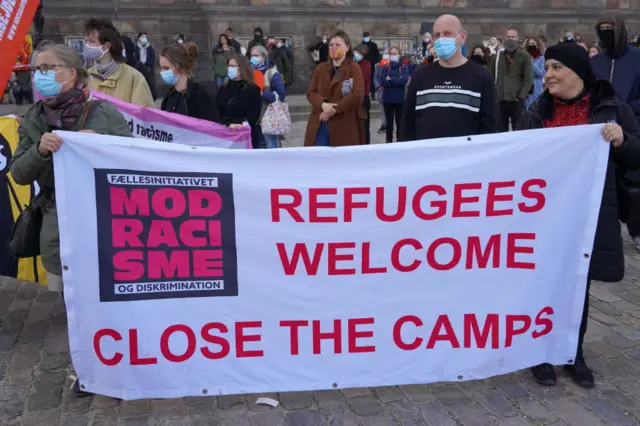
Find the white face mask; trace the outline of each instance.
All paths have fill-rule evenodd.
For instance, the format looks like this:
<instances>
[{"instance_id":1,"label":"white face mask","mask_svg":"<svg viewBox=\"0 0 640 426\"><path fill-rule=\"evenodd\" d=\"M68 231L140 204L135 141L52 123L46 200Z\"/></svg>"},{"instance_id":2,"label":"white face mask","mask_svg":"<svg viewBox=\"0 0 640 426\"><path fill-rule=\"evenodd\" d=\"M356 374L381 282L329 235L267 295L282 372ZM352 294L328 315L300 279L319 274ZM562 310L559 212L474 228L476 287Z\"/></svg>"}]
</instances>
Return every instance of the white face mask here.
<instances>
[{"instance_id":1,"label":"white face mask","mask_svg":"<svg viewBox=\"0 0 640 426\"><path fill-rule=\"evenodd\" d=\"M277 43L276 46L278 48L280 48L284 45L281 43Z\"/></svg>"}]
</instances>

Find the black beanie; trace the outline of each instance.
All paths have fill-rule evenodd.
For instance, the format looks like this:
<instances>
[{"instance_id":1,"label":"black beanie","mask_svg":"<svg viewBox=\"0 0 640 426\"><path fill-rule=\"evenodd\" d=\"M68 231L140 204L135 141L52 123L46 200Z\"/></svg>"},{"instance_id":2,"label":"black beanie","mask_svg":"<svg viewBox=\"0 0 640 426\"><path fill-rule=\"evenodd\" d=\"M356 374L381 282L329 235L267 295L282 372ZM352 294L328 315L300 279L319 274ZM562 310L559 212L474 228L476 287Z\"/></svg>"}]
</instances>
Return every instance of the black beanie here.
<instances>
[{"instance_id":1,"label":"black beanie","mask_svg":"<svg viewBox=\"0 0 640 426\"><path fill-rule=\"evenodd\" d=\"M584 82L586 87L590 88L595 85L597 79L591 65L591 62L587 51L581 46L575 43L562 43L557 45L549 47L545 52L545 61L553 59L558 61L578 75Z\"/></svg>"}]
</instances>

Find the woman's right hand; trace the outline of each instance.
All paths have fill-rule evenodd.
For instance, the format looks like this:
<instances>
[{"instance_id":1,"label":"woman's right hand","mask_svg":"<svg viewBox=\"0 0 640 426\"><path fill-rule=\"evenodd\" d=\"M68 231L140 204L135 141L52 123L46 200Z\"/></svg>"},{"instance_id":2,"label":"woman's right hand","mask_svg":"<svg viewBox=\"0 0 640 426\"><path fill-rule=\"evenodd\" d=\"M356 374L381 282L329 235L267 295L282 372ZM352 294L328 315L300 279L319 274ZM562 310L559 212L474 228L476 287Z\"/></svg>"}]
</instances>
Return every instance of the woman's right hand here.
<instances>
[{"instance_id":1,"label":"woman's right hand","mask_svg":"<svg viewBox=\"0 0 640 426\"><path fill-rule=\"evenodd\" d=\"M52 153L57 152L60 148L62 142L59 136L55 134L51 133L44 133L41 138L37 148L39 154L44 157L48 156Z\"/></svg>"},{"instance_id":2,"label":"woman's right hand","mask_svg":"<svg viewBox=\"0 0 640 426\"><path fill-rule=\"evenodd\" d=\"M328 114L326 115L333 116L336 112L334 107L338 105L334 103L328 103L326 102L322 104L322 109L323 113Z\"/></svg>"}]
</instances>

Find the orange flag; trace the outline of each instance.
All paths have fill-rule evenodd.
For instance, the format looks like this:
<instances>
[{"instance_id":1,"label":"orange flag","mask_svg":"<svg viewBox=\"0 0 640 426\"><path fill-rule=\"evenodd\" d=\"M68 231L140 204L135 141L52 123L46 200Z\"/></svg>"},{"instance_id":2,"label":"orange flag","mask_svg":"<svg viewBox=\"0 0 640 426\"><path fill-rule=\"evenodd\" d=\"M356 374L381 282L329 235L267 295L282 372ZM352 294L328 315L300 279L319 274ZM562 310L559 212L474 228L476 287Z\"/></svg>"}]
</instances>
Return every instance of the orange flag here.
<instances>
[{"instance_id":1,"label":"orange flag","mask_svg":"<svg viewBox=\"0 0 640 426\"><path fill-rule=\"evenodd\" d=\"M13 1L0 1L0 87L3 91L6 86L26 36L32 24L33 18L39 4L39 0L17 0Z\"/></svg>"}]
</instances>

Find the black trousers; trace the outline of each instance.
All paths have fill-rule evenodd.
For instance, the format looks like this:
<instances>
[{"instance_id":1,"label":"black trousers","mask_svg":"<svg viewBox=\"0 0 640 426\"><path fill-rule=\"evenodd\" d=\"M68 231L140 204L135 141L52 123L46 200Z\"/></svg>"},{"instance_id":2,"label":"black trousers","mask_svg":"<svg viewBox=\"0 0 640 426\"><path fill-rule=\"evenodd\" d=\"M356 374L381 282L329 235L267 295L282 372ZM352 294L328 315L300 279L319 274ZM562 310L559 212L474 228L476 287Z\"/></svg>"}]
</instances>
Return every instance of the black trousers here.
<instances>
[{"instance_id":1,"label":"black trousers","mask_svg":"<svg viewBox=\"0 0 640 426\"><path fill-rule=\"evenodd\" d=\"M364 96L363 105L366 111L367 115L367 117L364 122L365 142L366 144L370 144L370 116L371 102L370 98L368 94Z\"/></svg>"},{"instance_id":2,"label":"black trousers","mask_svg":"<svg viewBox=\"0 0 640 426\"><path fill-rule=\"evenodd\" d=\"M386 121L386 143L390 143L393 142L394 118L395 116L396 130L396 138L399 134L399 125L401 121L403 109L403 103L383 103Z\"/></svg>"},{"instance_id":3,"label":"black trousers","mask_svg":"<svg viewBox=\"0 0 640 426\"><path fill-rule=\"evenodd\" d=\"M579 359L583 357L583 351L582 347L584 342L584 337L586 333L587 329L588 318L589 310L589 296L591 281L590 276L587 280L587 285L586 289L584 305L582 319L579 331L578 347L577 350L576 359Z\"/></svg>"},{"instance_id":4,"label":"black trousers","mask_svg":"<svg viewBox=\"0 0 640 426\"><path fill-rule=\"evenodd\" d=\"M640 201L639 197L635 196L631 196L629 199L629 214L627 220L627 227L630 235L634 238L640 236Z\"/></svg>"},{"instance_id":5,"label":"black trousers","mask_svg":"<svg viewBox=\"0 0 640 426\"><path fill-rule=\"evenodd\" d=\"M519 101L504 101L500 102L499 106L500 110L500 127L501 132L509 132L509 120L511 120L511 124L512 130L516 130L517 127L523 115L525 110L524 105L524 100Z\"/></svg>"},{"instance_id":6,"label":"black trousers","mask_svg":"<svg viewBox=\"0 0 640 426\"><path fill-rule=\"evenodd\" d=\"M375 85L373 82L373 78L375 74L375 65L372 60L371 63L371 72L370 76L371 78L370 91L371 99L374 99L374 97L376 93Z\"/></svg>"}]
</instances>

